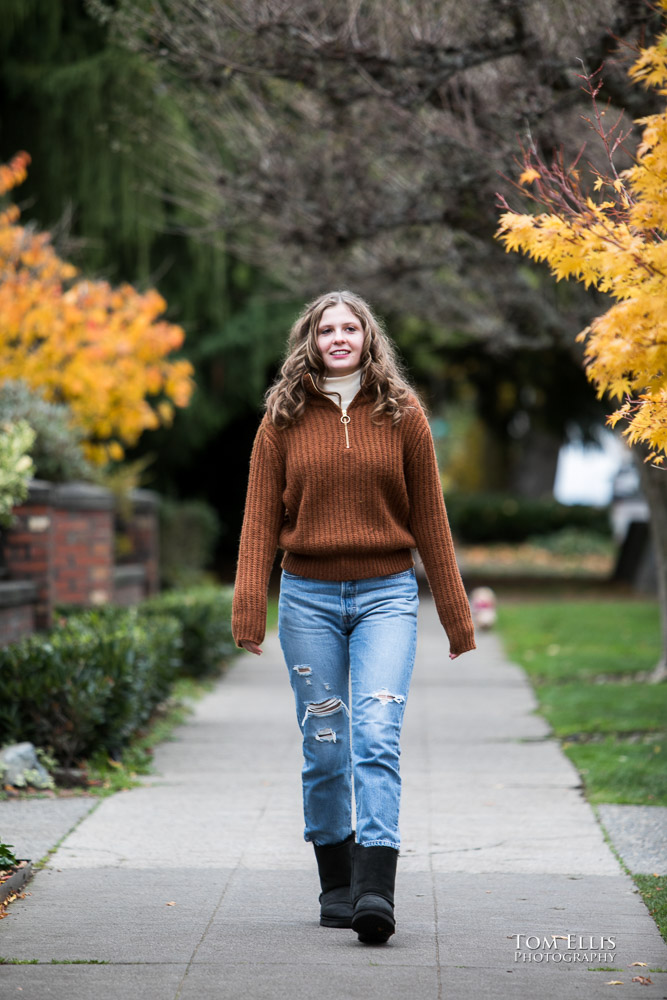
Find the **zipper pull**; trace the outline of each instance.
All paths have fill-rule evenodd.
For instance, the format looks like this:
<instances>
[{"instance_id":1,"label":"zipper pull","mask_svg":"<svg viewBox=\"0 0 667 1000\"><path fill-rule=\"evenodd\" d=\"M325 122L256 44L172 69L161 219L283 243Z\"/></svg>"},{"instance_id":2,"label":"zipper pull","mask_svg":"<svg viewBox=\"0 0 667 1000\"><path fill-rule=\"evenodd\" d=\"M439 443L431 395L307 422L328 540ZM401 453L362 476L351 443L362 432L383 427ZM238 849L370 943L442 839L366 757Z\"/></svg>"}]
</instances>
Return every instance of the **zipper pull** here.
<instances>
[{"instance_id":1,"label":"zipper pull","mask_svg":"<svg viewBox=\"0 0 667 1000\"><path fill-rule=\"evenodd\" d=\"M350 448L348 429L348 425L350 422L350 417L348 414L346 409L343 409L342 414L340 419L342 424L344 425L346 444L346 449Z\"/></svg>"}]
</instances>

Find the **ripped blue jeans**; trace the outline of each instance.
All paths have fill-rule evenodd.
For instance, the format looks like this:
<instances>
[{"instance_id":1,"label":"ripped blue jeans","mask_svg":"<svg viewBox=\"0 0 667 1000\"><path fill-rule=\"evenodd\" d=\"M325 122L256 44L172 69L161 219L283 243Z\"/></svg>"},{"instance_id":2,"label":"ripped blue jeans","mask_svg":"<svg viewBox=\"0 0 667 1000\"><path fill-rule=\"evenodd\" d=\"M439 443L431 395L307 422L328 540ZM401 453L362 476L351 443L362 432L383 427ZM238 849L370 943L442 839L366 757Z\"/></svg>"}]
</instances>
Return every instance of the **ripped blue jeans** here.
<instances>
[{"instance_id":1,"label":"ripped blue jeans","mask_svg":"<svg viewBox=\"0 0 667 1000\"><path fill-rule=\"evenodd\" d=\"M298 721L303 735L303 796L306 840L321 845L340 843L352 833L352 780L356 805L356 839L360 845L399 848L400 768L400 735L416 650L418 591L414 569L388 576L340 582L306 578L282 572L279 608L279 636L295 697Z\"/></svg>"}]
</instances>

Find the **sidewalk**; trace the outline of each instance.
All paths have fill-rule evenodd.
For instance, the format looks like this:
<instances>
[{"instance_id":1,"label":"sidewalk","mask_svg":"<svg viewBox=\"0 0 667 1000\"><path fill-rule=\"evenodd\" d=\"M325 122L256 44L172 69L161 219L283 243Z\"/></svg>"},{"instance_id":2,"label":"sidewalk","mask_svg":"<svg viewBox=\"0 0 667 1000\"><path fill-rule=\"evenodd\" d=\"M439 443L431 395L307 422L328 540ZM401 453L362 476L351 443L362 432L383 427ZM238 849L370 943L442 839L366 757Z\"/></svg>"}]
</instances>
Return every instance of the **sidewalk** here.
<instances>
[{"instance_id":1,"label":"sidewalk","mask_svg":"<svg viewBox=\"0 0 667 1000\"><path fill-rule=\"evenodd\" d=\"M317 881L312 848L303 842L299 775L301 755L292 697L275 635L269 636L261 660L243 655L184 727L155 754L158 774L141 787L104 800L80 822L29 886L30 896L14 903L0 926L0 955L40 964L0 966L1 996L27 1000L111 1000L139 996L144 1000L306 1000L327 995L340 1000L487 1000L561 1000L666 996L667 974L648 970L667 967L667 949L630 878L623 873L579 789L577 774L535 714L533 694L521 671L503 660L496 637L481 635L478 651L452 663L431 603L424 599L417 665L404 728L402 846L397 887L397 933L385 947L362 946L353 932L318 927ZM24 803L0 802L0 824L23 854L16 808ZM646 988L630 981L635 974L650 975L654 985ZM560 962L542 941L555 935ZM587 971L603 965L619 971Z\"/></svg>"}]
</instances>

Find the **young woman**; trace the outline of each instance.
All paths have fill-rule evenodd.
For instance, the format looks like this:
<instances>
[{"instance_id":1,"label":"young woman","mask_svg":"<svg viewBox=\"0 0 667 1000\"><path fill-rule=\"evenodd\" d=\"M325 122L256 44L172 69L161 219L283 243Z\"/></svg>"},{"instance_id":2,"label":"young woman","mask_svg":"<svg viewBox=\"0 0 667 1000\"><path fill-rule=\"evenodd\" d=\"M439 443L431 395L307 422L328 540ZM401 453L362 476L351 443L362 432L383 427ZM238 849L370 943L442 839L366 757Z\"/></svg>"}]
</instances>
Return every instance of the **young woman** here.
<instances>
[{"instance_id":1,"label":"young woman","mask_svg":"<svg viewBox=\"0 0 667 1000\"><path fill-rule=\"evenodd\" d=\"M399 846L400 734L415 655L418 595L411 549L418 548L442 624L448 634L452 659L475 646L470 610L455 559L429 426L415 394L400 373L392 345L366 301L346 290L324 294L309 305L291 329L287 357L266 398L266 410L253 447L234 598L232 626L237 645L259 655L265 631L268 580L278 546L284 551L279 608L279 636L296 702L297 716L303 735L303 793L306 840L313 842L321 881L321 925L353 928L364 942L385 942L394 931L394 884ZM356 841L351 824L352 782L356 801Z\"/></svg>"}]
</instances>

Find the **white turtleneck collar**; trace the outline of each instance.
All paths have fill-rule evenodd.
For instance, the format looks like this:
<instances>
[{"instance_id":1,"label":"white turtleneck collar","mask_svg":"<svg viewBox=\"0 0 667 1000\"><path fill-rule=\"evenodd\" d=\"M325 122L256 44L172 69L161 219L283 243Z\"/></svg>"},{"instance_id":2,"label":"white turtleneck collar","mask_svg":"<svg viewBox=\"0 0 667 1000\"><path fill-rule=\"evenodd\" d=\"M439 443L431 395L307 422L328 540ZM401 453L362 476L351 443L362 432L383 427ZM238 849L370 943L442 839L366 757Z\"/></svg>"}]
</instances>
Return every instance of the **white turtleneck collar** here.
<instances>
[{"instance_id":1,"label":"white turtleneck collar","mask_svg":"<svg viewBox=\"0 0 667 1000\"><path fill-rule=\"evenodd\" d=\"M361 369L343 376L335 377L327 377L322 379L322 391L326 394L340 397L340 405L342 409L347 409L359 390L361 385Z\"/></svg>"}]
</instances>

